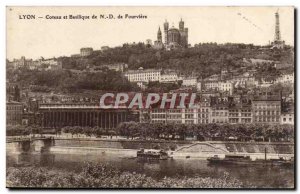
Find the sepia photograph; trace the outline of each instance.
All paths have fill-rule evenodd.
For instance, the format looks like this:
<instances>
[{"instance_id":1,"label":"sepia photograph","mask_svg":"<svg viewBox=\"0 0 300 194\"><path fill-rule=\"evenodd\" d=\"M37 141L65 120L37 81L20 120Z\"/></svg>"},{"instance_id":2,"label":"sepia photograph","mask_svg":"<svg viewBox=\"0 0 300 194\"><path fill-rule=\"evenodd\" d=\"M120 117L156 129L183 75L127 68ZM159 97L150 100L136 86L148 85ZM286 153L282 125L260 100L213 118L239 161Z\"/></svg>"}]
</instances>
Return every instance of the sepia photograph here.
<instances>
[{"instance_id":1,"label":"sepia photograph","mask_svg":"<svg viewBox=\"0 0 300 194\"><path fill-rule=\"evenodd\" d=\"M6 6L6 15L6 186L10 189L146 189L248 189L295 190L295 146L296 142L295 131L296 120L295 103L295 7L289 6L138 6Z\"/></svg>"}]
</instances>

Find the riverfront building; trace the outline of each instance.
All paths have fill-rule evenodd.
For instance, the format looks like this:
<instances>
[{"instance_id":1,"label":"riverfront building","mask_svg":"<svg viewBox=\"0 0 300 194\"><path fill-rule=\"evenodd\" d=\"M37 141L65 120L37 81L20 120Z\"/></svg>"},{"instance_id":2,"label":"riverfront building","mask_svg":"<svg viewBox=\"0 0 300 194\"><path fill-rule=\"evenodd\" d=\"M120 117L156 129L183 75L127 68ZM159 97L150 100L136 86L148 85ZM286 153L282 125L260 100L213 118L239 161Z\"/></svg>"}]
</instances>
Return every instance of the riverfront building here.
<instances>
[{"instance_id":1,"label":"riverfront building","mask_svg":"<svg viewBox=\"0 0 300 194\"><path fill-rule=\"evenodd\" d=\"M99 104L95 104L91 103L90 104L82 103L60 104L50 103L48 104L40 104L39 110L42 115L42 126L46 128L52 128L68 126L86 126L93 127L98 126L105 129L109 129L116 128L119 123L123 122L134 121L138 121L138 114L128 109L100 109Z\"/></svg>"},{"instance_id":2,"label":"riverfront building","mask_svg":"<svg viewBox=\"0 0 300 194\"><path fill-rule=\"evenodd\" d=\"M294 112L285 112L287 113L282 113L280 119L280 123L283 124L289 124L294 125Z\"/></svg>"},{"instance_id":3,"label":"riverfront building","mask_svg":"<svg viewBox=\"0 0 300 194\"><path fill-rule=\"evenodd\" d=\"M265 123L276 124L280 124L281 106L281 99L280 97L270 96L262 97L262 96L257 98L252 101L252 106L253 122L256 123Z\"/></svg>"},{"instance_id":4,"label":"riverfront building","mask_svg":"<svg viewBox=\"0 0 300 194\"><path fill-rule=\"evenodd\" d=\"M22 103L14 101L10 101L6 103L6 124L9 125L18 125L22 123L23 109L24 107Z\"/></svg>"},{"instance_id":5,"label":"riverfront building","mask_svg":"<svg viewBox=\"0 0 300 194\"><path fill-rule=\"evenodd\" d=\"M240 104L229 108L229 112L228 119L229 123L233 124L238 123L251 123L252 121L252 112L251 105Z\"/></svg>"}]
</instances>

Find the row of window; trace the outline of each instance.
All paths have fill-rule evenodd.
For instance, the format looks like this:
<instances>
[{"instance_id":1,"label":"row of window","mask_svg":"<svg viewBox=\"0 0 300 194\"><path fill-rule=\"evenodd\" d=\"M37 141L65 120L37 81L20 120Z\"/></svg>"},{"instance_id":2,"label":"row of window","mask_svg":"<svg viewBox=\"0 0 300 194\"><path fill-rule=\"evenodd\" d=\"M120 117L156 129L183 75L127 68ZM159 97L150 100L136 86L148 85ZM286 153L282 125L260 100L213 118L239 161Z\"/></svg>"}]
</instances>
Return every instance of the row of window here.
<instances>
[{"instance_id":1,"label":"row of window","mask_svg":"<svg viewBox=\"0 0 300 194\"><path fill-rule=\"evenodd\" d=\"M6 110L23 110L23 106L17 105L19 106L6 106Z\"/></svg>"},{"instance_id":2,"label":"row of window","mask_svg":"<svg viewBox=\"0 0 300 194\"><path fill-rule=\"evenodd\" d=\"M203 115L199 114L198 113L198 117L201 118L208 118L210 116L207 114L201 114Z\"/></svg>"},{"instance_id":3,"label":"row of window","mask_svg":"<svg viewBox=\"0 0 300 194\"><path fill-rule=\"evenodd\" d=\"M254 122L279 122L279 118L273 118L275 117L269 118L270 117L265 118L267 117L261 118L262 117L258 118L254 118Z\"/></svg>"},{"instance_id":4,"label":"row of window","mask_svg":"<svg viewBox=\"0 0 300 194\"><path fill-rule=\"evenodd\" d=\"M229 118L229 123L251 123L251 118L242 118L239 122L239 119L237 118Z\"/></svg>"},{"instance_id":5,"label":"row of window","mask_svg":"<svg viewBox=\"0 0 300 194\"><path fill-rule=\"evenodd\" d=\"M287 122L287 118L283 118L283 122ZM288 121L291 122L292 122L292 118L289 118Z\"/></svg>"},{"instance_id":6,"label":"row of window","mask_svg":"<svg viewBox=\"0 0 300 194\"><path fill-rule=\"evenodd\" d=\"M261 115L280 115L280 112L278 111L255 111L255 115L258 115L256 116Z\"/></svg>"},{"instance_id":7,"label":"row of window","mask_svg":"<svg viewBox=\"0 0 300 194\"><path fill-rule=\"evenodd\" d=\"M264 105L260 105L254 104L254 108L259 109L275 108L280 108L280 105L276 104L278 105L272 105L268 104Z\"/></svg>"},{"instance_id":8,"label":"row of window","mask_svg":"<svg viewBox=\"0 0 300 194\"><path fill-rule=\"evenodd\" d=\"M212 123L228 123L228 119L222 119L218 118L216 119L212 119Z\"/></svg>"},{"instance_id":9,"label":"row of window","mask_svg":"<svg viewBox=\"0 0 300 194\"><path fill-rule=\"evenodd\" d=\"M237 110L239 109L233 110L232 109L228 111L233 113L236 112L251 112L251 109L247 109Z\"/></svg>"},{"instance_id":10,"label":"row of window","mask_svg":"<svg viewBox=\"0 0 300 194\"><path fill-rule=\"evenodd\" d=\"M212 112L212 116L226 116L229 114L226 112Z\"/></svg>"}]
</instances>

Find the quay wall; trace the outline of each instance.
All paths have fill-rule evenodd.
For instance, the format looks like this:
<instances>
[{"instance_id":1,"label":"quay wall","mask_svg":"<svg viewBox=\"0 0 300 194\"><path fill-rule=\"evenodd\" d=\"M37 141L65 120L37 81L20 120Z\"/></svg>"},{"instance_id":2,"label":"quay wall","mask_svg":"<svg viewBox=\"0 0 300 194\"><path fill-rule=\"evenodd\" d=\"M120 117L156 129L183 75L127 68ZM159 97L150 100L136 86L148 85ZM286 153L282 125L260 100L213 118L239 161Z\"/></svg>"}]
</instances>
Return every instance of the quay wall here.
<instances>
[{"instance_id":1,"label":"quay wall","mask_svg":"<svg viewBox=\"0 0 300 194\"><path fill-rule=\"evenodd\" d=\"M100 148L123 149L130 149L137 150L142 148L147 149L162 149L175 152L182 153L186 152L193 153L204 152L227 153L264 153L266 148L268 153L279 154L294 154L294 143L286 142L236 142L206 141L202 142L196 141L164 141L156 140L152 141L140 140L115 140L75 139L56 139L54 145L61 147L83 147Z\"/></svg>"},{"instance_id":2,"label":"quay wall","mask_svg":"<svg viewBox=\"0 0 300 194\"><path fill-rule=\"evenodd\" d=\"M266 148L268 154L294 154L294 143L286 142L228 142L202 141L204 142L196 141L174 141L152 140L153 141L140 140L100 139L93 139L79 138L77 139L55 139L50 142L41 140L29 142L12 142L6 143L6 149L8 153L39 152L49 152L63 150L74 153L79 152L93 153L98 150L104 149L105 150L118 150L121 152L125 152L131 150L138 150L142 148L147 149L163 149L168 151L173 154L181 154L188 153L192 155L201 153L202 155L209 154L246 153L253 154L260 153L264 153Z\"/></svg>"}]
</instances>

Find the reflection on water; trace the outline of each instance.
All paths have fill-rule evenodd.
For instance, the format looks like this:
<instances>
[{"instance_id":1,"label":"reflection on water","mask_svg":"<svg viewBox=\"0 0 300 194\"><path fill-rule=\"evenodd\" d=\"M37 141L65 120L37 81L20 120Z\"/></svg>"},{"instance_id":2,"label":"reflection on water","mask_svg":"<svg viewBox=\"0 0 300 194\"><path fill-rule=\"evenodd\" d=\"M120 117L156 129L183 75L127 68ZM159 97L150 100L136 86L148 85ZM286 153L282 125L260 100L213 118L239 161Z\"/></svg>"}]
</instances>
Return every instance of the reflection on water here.
<instances>
[{"instance_id":1,"label":"reflection on water","mask_svg":"<svg viewBox=\"0 0 300 194\"><path fill-rule=\"evenodd\" d=\"M144 173L151 177L158 178L179 176L185 176L190 177L194 176L207 177L212 177L216 178L222 176L224 172L228 172L230 176L234 177L246 183L250 183L258 187L292 187L294 183L294 168L289 168L276 166L272 167L258 166L227 166L209 165L206 160L188 159L181 159L152 162L153 163L145 163L139 162L135 159L128 159L115 154L100 153L99 155L91 154L82 155L78 154L37 154L7 154L7 166L43 166L54 167L71 170L79 171L84 162L107 163L114 165L120 170L133 172Z\"/></svg>"}]
</instances>

